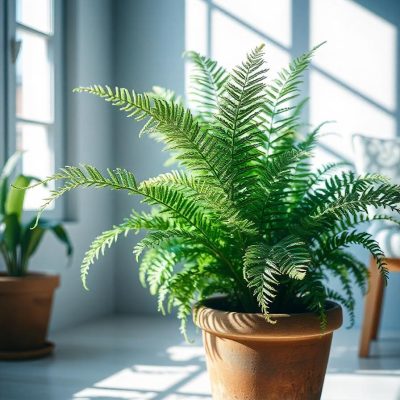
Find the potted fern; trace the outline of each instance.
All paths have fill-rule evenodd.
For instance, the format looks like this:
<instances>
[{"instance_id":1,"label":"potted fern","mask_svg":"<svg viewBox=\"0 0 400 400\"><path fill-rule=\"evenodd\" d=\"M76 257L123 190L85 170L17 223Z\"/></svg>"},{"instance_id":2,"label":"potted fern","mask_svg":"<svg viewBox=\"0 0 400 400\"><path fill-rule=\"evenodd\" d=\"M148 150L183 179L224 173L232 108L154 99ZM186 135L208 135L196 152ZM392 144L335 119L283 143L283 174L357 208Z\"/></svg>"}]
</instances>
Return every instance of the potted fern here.
<instances>
[{"instance_id":1,"label":"potted fern","mask_svg":"<svg viewBox=\"0 0 400 400\"><path fill-rule=\"evenodd\" d=\"M59 284L59 276L41 273L28 272L29 261L36 251L46 231L52 231L66 246L68 255L72 252L71 244L66 232L60 223L43 219L32 229L35 219L27 223L23 221L23 207L25 195L25 190L19 189L29 185L35 178L22 175L17 176L13 182L14 187L10 187L10 179L22 153L15 153L7 162L0 175L0 255L7 271L0 273L0 359L10 359L31 358L45 355L52 351L53 345L45 341L46 337L54 290Z\"/></svg>"},{"instance_id":2,"label":"potted fern","mask_svg":"<svg viewBox=\"0 0 400 400\"><path fill-rule=\"evenodd\" d=\"M302 73L308 66L315 49L296 59L273 80L267 83L263 49L261 45L249 53L245 61L229 74L214 61L190 51L187 56L194 65L192 110L186 108L172 92L159 89L152 93L138 94L127 89L96 85L77 88L75 92L85 92L101 97L137 121L147 120L141 132L163 142L179 165L178 169L138 183L132 172L122 169L108 170L104 174L93 166L65 167L42 183L63 179L63 186L53 192L43 205L42 211L52 202L67 192L80 187L107 188L141 196L144 202L152 207L150 212L134 212L121 223L97 237L83 259L81 274L86 289L88 270L100 253L113 244L121 234L144 230L148 233L135 247L136 256L141 258L139 273L141 280L158 299L159 310L164 313L176 308L183 335L195 302L194 321L202 329L214 399L318 399L321 393L333 331L342 325L341 303L354 318L353 280L364 291L368 276L365 266L345 250L349 244L358 244L368 249L375 258L379 269L386 279L384 254L369 234L355 230L358 223L380 218L392 219L385 215L368 216L367 207L385 208L399 212L400 188L378 175L357 176L351 171L335 172L342 164L329 164L315 172L311 168L311 156L316 143L318 128L302 137L295 133L300 129L299 116L303 102L292 104L298 96ZM327 275L338 277L344 287L342 292L330 289Z\"/></svg>"}]
</instances>

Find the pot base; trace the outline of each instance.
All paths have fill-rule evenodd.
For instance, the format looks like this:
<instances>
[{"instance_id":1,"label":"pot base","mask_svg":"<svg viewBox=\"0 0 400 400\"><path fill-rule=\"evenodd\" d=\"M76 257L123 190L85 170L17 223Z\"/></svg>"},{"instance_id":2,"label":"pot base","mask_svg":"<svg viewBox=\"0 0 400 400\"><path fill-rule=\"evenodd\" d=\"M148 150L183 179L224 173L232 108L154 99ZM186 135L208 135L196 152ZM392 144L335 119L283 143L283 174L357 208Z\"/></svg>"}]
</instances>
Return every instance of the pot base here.
<instances>
[{"instance_id":1,"label":"pot base","mask_svg":"<svg viewBox=\"0 0 400 400\"><path fill-rule=\"evenodd\" d=\"M31 350L13 351L0 351L0 361L25 360L41 358L48 356L53 353L55 347L54 343L47 341L42 347L35 349Z\"/></svg>"},{"instance_id":2,"label":"pot base","mask_svg":"<svg viewBox=\"0 0 400 400\"><path fill-rule=\"evenodd\" d=\"M320 400L330 349L333 331L342 325L342 312L340 306L329 301L326 306L327 321L326 328L322 330L319 316L314 313L292 314L274 314L270 317L278 322L270 325L262 314L242 313L221 310L218 306L224 299L215 298L200 305L195 312L195 322L203 331L203 340L205 347L208 371L211 379L211 387L214 400ZM217 308L211 308L215 303Z\"/></svg>"}]
</instances>

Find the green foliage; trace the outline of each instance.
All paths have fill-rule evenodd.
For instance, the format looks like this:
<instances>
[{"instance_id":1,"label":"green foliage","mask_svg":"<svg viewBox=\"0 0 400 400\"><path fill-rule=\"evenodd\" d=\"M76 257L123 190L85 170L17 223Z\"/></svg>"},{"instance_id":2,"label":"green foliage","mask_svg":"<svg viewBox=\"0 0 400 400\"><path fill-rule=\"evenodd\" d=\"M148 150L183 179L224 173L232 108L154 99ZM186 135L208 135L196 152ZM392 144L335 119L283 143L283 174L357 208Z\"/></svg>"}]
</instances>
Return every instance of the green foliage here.
<instances>
[{"instance_id":1,"label":"green foliage","mask_svg":"<svg viewBox=\"0 0 400 400\"><path fill-rule=\"evenodd\" d=\"M272 322L271 313L309 310L320 313L322 326L326 323L325 310L326 300L337 300L348 309L352 318L354 307L353 283L365 291L368 274L364 265L345 250L349 244L363 245L376 259L379 268L386 280L384 256L379 246L368 233L355 231L357 224L379 219L396 220L383 212L371 217L367 211L372 208L399 212L400 188L378 175L357 176L352 172L334 172L344 164L329 164L316 171L312 170L311 159L321 125L302 138L297 133L301 125L299 118L304 101L296 102L303 73L308 66L315 49L296 59L271 82L267 81L263 50L262 45L249 53L245 61L228 73L215 62L194 52L186 53L194 67L191 94L195 107L191 112L173 92L157 87L154 93L138 94L127 89L96 85L78 88L75 92L86 92L103 98L135 120L145 122L142 132L162 142L178 163L178 169L138 183L132 173L124 169L109 170L104 174L92 166L66 167L44 181L63 180L63 185L52 192L41 210L66 192L81 187L106 188L126 191L139 197L153 209L150 214L133 212L124 222L97 237L86 254L82 264L82 280L86 288L88 270L95 260L123 234L145 230L146 234L133 249L140 261L139 276L143 285L148 285L151 293L158 296L158 307L162 313L177 307L183 333L193 303L215 294L225 294L233 307L248 312L262 312L268 321ZM331 274L343 284L340 292L330 289L328 279Z\"/></svg>"},{"instance_id":2,"label":"green foliage","mask_svg":"<svg viewBox=\"0 0 400 400\"><path fill-rule=\"evenodd\" d=\"M32 181L38 180L37 178L21 175L17 176L10 187L9 181L22 154L18 152L9 158L0 175L0 253L3 258L7 269L7 273L12 276L22 276L27 273L30 258L36 251L42 239L45 232L50 230L66 247L68 256L72 254L72 246L66 231L60 223L55 221L41 220L34 225L35 219L27 223L23 223L23 207L26 189Z\"/></svg>"}]
</instances>

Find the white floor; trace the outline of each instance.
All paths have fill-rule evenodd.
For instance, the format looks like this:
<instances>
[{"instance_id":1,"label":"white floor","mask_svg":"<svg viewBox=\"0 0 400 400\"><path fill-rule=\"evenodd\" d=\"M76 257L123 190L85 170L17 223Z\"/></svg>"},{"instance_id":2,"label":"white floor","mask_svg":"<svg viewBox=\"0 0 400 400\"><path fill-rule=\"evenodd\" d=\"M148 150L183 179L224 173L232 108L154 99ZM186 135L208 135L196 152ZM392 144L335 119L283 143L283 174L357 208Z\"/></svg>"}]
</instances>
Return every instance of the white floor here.
<instances>
[{"instance_id":1,"label":"white floor","mask_svg":"<svg viewBox=\"0 0 400 400\"><path fill-rule=\"evenodd\" d=\"M51 357L35 361L15 362L0 362L0 400L67 400L71 399L88 400L96 399L113 400L119 399L142 400L200 400L211 399L201 343L197 334L193 331L192 337L197 338L193 345L184 343L177 330L177 321L160 317L112 317L83 325L65 332L52 335L51 339L57 343L56 353ZM336 334L332 351L322 400L400 400L400 333L383 338L374 345L372 357L366 360L359 360L356 355L358 331L343 329Z\"/></svg>"}]
</instances>

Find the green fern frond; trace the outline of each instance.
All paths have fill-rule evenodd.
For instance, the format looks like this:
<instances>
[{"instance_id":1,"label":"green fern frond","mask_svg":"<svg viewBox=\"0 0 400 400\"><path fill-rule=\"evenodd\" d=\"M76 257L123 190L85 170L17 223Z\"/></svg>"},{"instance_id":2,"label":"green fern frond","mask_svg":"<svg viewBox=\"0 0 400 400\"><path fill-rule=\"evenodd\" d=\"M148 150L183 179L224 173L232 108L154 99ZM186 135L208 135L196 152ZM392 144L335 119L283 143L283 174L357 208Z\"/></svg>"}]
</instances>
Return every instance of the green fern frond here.
<instances>
[{"instance_id":1,"label":"green fern frond","mask_svg":"<svg viewBox=\"0 0 400 400\"><path fill-rule=\"evenodd\" d=\"M107 86L94 85L75 89L75 92L86 92L100 97L118 107L136 120L140 121L148 119L140 133L151 133L166 144L166 149L176 154L176 159L188 168L207 179L217 186L221 179L220 171L225 162L221 148L220 140L202 127L188 109L186 109L180 104L146 94L137 94L124 88L117 87L113 90Z\"/></svg>"},{"instance_id":2,"label":"green fern frond","mask_svg":"<svg viewBox=\"0 0 400 400\"><path fill-rule=\"evenodd\" d=\"M85 254L83 260L81 264L81 277L82 283L85 289L88 290L87 281L87 276L89 272L90 266L98 259L100 255L104 255L106 249L111 247L118 239L121 234L127 235L129 231L136 228L131 226L129 221L116 226L109 230L105 231L94 240Z\"/></svg>"},{"instance_id":3,"label":"green fern frond","mask_svg":"<svg viewBox=\"0 0 400 400\"><path fill-rule=\"evenodd\" d=\"M213 214L218 219L220 223L233 228L243 233L250 234L257 234L256 226L253 222L241 217L240 210L229 199L227 195L222 188L217 188L208 184L201 179L187 174L186 172L173 170L169 173L161 174L157 177L148 179L145 183L147 185L157 187L161 184L166 184L185 192L187 198L191 198L201 205L206 210Z\"/></svg>"},{"instance_id":4,"label":"green fern frond","mask_svg":"<svg viewBox=\"0 0 400 400\"><path fill-rule=\"evenodd\" d=\"M387 281L388 275L388 271L386 267L385 256L378 243L373 239L371 234L364 232L358 232L354 230L349 232L345 231L335 235L334 236L324 237L320 248L316 252L316 258L320 264L324 264L329 258L332 253L341 248L347 247L351 244L358 244L368 250L375 259L378 267L385 281Z\"/></svg>"},{"instance_id":5,"label":"green fern frond","mask_svg":"<svg viewBox=\"0 0 400 400\"><path fill-rule=\"evenodd\" d=\"M152 90L153 91L146 94L150 97L152 97L159 98L163 100L177 104L183 105L183 100L180 95L179 97L174 91L158 86L153 86Z\"/></svg>"},{"instance_id":6,"label":"green fern frond","mask_svg":"<svg viewBox=\"0 0 400 400\"><path fill-rule=\"evenodd\" d=\"M219 123L218 129L220 134L227 143L225 150L229 156L225 178L229 198L235 202L249 187L248 183L255 171L259 158L263 154L260 149L262 142L258 128L254 121L260 110L263 102L262 93L265 87L265 75L263 46L259 46L248 54L246 61L233 70L225 86L225 91L221 97L218 112L215 117Z\"/></svg>"},{"instance_id":7,"label":"green fern frond","mask_svg":"<svg viewBox=\"0 0 400 400\"><path fill-rule=\"evenodd\" d=\"M215 113L217 112L219 103L219 98L222 94L224 90L224 86L228 78L228 74L223 67L219 66L216 61L212 60L193 51L184 52L185 57L191 61L194 66L194 70L191 76L191 89L189 94L193 103L197 106L197 110L206 120L210 120Z\"/></svg>"},{"instance_id":8,"label":"green fern frond","mask_svg":"<svg viewBox=\"0 0 400 400\"><path fill-rule=\"evenodd\" d=\"M160 289L172 276L174 267L178 261L176 258L175 254L164 250L164 249L156 251L155 248L147 251L141 262L139 273L140 281L145 288L148 284L150 294L155 295L159 293ZM159 310L165 315L165 311L163 307L163 301L159 305Z\"/></svg>"},{"instance_id":9,"label":"green fern frond","mask_svg":"<svg viewBox=\"0 0 400 400\"><path fill-rule=\"evenodd\" d=\"M306 271L311 262L310 257L304 243L294 236L288 236L273 246L269 247L262 244L252 245L248 247L244 256L244 275L250 287L254 289L254 293L264 315L269 319L269 306L273 301L277 293L277 287L279 283L279 275L286 275L293 279L301 280L305 277Z\"/></svg>"},{"instance_id":10,"label":"green fern frond","mask_svg":"<svg viewBox=\"0 0 400 400\"><path fill-rule=\"evenodd\" d=\"M79 187L108 188L114 190L125 190L132 193L139 194L135 177L132 173L124 169L118 168L113 170L107 169L107 175L102 174L98 169L90 165L84 164L79 167L67 166L61 169L55 174L43 180L37 184L30 186L46 185L50 182L63 180L64 182L62 186L51 191L49 197L45 199L38 212L35 227L36 227L42 213L50 204L66 193Z\"/></svg>"},{"instance_id":11,"label":"green fern frond","mask_svg":"<svg viewBox=\"0 0 400 400\"><path fill-rule=\"evenodd\" d=\"M273 81L273 83L268 85L265 91L265 97L267 101L263 103L263 114L259 116L264 128L268 133L268 141L266 145L268 154L272 151L281 149L285 150L291 147L295 136L295 132L298 127L298 119L299 115L298 110L295 106L289 104L298 97L300 93L299 87L302 82L302 75L308 67L315 52L323 43L321 43L310 51L295 59L291 62L288 68L283 68L278 74L278 78Z\"/></svg>"}]
</instances>

